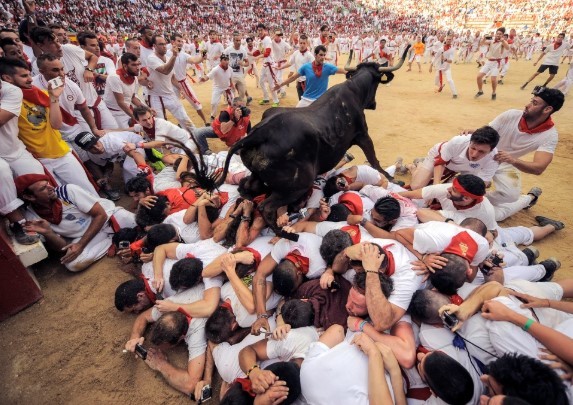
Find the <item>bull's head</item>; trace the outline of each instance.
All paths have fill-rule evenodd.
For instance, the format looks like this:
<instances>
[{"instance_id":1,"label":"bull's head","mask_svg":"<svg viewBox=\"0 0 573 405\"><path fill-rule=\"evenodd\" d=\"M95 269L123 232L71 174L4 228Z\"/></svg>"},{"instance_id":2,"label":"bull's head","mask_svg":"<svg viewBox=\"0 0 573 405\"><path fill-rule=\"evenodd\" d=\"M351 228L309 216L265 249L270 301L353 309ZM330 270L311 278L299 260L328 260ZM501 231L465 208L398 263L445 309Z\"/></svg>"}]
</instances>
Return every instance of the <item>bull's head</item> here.
<instances>
[{"instance_id":1,"label":"bull's head","mask_svg":"<svg viewBox=\"0 0 573 405\"><path fill-rule=\"evenodd\" d=\"M376 63L362 63L355 67L350 67L353 55L353 50L350 51L348 60L344 68L347 71L346 78L349 79L353 77L361 70L367 70L371 72L370 79L366 79L370 82L365 84L365 86L361 86L366 94L364 98L363 108L375 110L376 106L375 97L378 83L388 83L393 80L394 76L392 72L401 68L406 58L406 56L410 48L409 44L399 61L396 65L389 67L383 67ZM374 86L371 80L373 74L376 80L376 81Z\"/></svg>"}]
</instances>

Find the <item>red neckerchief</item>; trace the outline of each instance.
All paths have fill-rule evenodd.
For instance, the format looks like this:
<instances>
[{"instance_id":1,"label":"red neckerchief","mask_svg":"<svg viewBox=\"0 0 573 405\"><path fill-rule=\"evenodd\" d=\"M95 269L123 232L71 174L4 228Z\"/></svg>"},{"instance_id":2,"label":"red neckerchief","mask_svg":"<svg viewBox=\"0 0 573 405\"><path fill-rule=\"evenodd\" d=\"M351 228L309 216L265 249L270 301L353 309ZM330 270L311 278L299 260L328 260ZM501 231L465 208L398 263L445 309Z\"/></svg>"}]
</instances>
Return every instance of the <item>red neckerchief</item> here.
<instances>
[{"instance_id":1,"label":"red neckerchief","mask_svg":"<svg viewBox=\"0 0 573 405\"><path fill-rule=\"evenodd\" d=\"M323 64L316 64L316 63L314 60L312 63L312 68L317 78L320 78L322 74Z\"/></svg>"},{"instance_id":2,"label":"red neckerchief","mask_svg":"<svg viewBox=\"0 0 573 405\"><path fill-rule=\"evenodd\" d=\"M557 50L562 44L562 43L558 45L559 44L555 43L553 44L554 50Z\"/></svg>"},{"instance_id":3,"label":"red neckerchief","mask_svg":"<svg viewBox=\"0 0 573 405\"><path fill-rule=\"evenodd\" d=\"M451 45L449 45L445 44L444 47L444 52L448 51L451 47Z\"/></svg>"},{"instance_id":4,"label":"red neckerchief","mask_svg":"<svg viewBox=\"0 0 573 405\"><path fill-rule=\"evenodd\" d=\"M141 40L140 43L140 45L147 49L151 50L152 48L152 46L151 45L147 45L146 41L145 40Z\"/></svg>"},{"instance_id":5,"label":"red neckerchief","mask_svg":"<svg viewBox=\"0 0 573 405\"><path fill-rule=\"evenodd\" d=\"M225 71L228 69L228 65L227 67L223 67L220 63L219 67Z\"/></svg>"},{"instance_id":6,"label":"red neckerchief","mask_svg":"<svg viewBox=\"0 0 573 405\"><path fill-rule=\"evenodd\" d=\"M320 38L322 44L325 44L328 40L328 38L322 36L318 37Z\"/></svg>"},{"instance_id":7,"label":"red neckerchief","mask_svg":"<svg viewBox=\"0 0 573 405\"><path fill-rule=\"evenodd\" d=\"M554 122L553 122L551 117L550 117L545 121L536 127L532 128L528 128L527 123L524 117L521 117L521 118L518 124L518 128L520 132L523 132L529 134L535 134L543 132L547 130L548 130L554 126Z\"/></svg>"},{"instance_id":8,"label":"red neckerchief","mask_svg":"<svg viewBox=\"0 0 573 405\"><path fill-rule=\"evenodd\" d=\"M52 224L57 225L62 221L63 217L63 204L59 198L54 201L51 201L49 206L38 205L32 204L32 206L37 215L46 220Z\"/></svg>"},{"instance_id":9,"label":"red neckerchief","mask_svg":"<svg viewBox=\"0 0 573 405\"><path fill-rule=\"evenodd\" d=\"M299 254L292 252L291 252L286 255L285 260L291 261L296 267L298 271L299 271L304 275L308 274L309 268L309 258L303 256Z\"/></svg>"},{"instance_id":10,"label":"red neckerchief","mask_svg":"<svg viewBox=\"0 0 573 405\"><path fill-rule=\"evenodd\" d=\"M454 294L449 297L450 301L450 303L458 306L462 304L464 301L462 297L457 294Z\"/></svg>"},{"instance_id":11,"label":"red neckerchief","mask_svg":"<svg viewBox=\"0 0 573 405\"><path fill-rule=\"evenodd\" d=\"M252 248L248 247L244 247L239 250L240 251L247 251L253 254L254 258L254 265L255 269L257 269L261 262L262 258L260 252Z\"/></svg>"},{"instance_id":12,"label":"red neckerchief","mask_svg":"<svg viewBox=\"0 0 573 405\"><path fill-rule=\"evenodd\" d=\"M226 309L232 314L234 314L234 312L232 308L231 304L229 300L224 300L220 305L221 308L225 308Z\"/></svg>"},{"instance_id":13,"label":"red neckerchief","mask_svg":"<svg viewBox=\"0 0 573 405\"><path fill-rule=\"evenodd\" d=\"M387 267L385 273L388 276L392 276L395 272L395 260L391 251L387 249L395 244L390 244L383 247L382 246L382 250L384 251L384 253L388 259L388 262Z\"/></svg>"},{"instance_id":14,"label":"red neckerchief","mask_svg":"<svg viewBox=\"0 0 573 405\"><path fill-rule=\"evenodd\" d=\"M186 312L182 307L178 307L177 312L179 312L185 315L186 319L187 317L188 324L190 324L193 318L192 319L191 315Z\"/></svg>"},{"instance_id":15,"label":"red neckerchief","mask_svg":"<svg viewBox=\"0 0 573 405\"><path fill-rule=\"evenodd\" d=\"M420 344L417 348L416 351L416 353L420 353L427 354L431 353L432 351L429 350L425 347Z\"/></svg>"},{"instance_id":16,"label":"red neckerchief","mask_svg":"<svg viewBox=\"0 0 573 405\"><path fill-rule=\"evenodd\" d=\"M337 176L341 176L346 179L346 180L348 184L349 185L353 183L354 183L354 179L349 176L344 174L345 173L341 173Z\"/></svg>"},{"instance_id":17,"label":"red neckerchief","mask_svg":"<svg viewBox=\"0 0 573 405\"><path fill-rule=\"evenodd\" d=\"M195 40L194 45L196 49L196 51L199 51L200 46L198 42L197 43Z\"/></svg>"},{"instance_id":18,"label":"red neckerchief","mask_svg":"<svg viewBox=\"0 0 573 405\"><path fill-rule=\"evenodd\" d=\"M156 295L151 288L149 284L149 280L142 274L140 274L140 278L143 280L145 288L145 293L146 295L152 303L153 304L157 303L156 302Z\"/></svg>"},{"instance_id":19,"label":"red neckerchief","mask_svg":"<svg viewBox=\"0 0 573 405\"><path fill-rule=\"evenodd\" d=\"M130 85L134 83L135 79L135 77L130 75L129 73L122 68L120 68L116 70L116 73L120 78L123 83Z\"/></svg>"},{"instance_id":20,"label":"red neckerchief","mask_svg":"<svg viewBox=\"0 0 573 405\"><path fill-rule=\"evenodd\" d=\"M152 126L151 128L147 128L143 126L142 126L144 131L149 137L150 139L154 140L155 138L155 119L153 118Z\"/></svg>"},{"instance_id":21,"label":"red neckerchief","mask_svg":"<svg viewBox=\"0 0 573 405\"><path fill-rule=\"evenodd\" d=\"M303 51L299 50L300 54L303 55L309 50L307 49Z\"/></svg>"},{"instance_id":22,"label":"red neckerchief","mask_svg":"<svg viewBox=\"0 0 573 405\"><path fill-rule=\"evenodd\" d=\"M243 391L245 392L250 396L254 398L257 395L253 392L252 387L252 383L250 379L246 378L236 378L235 381L236 382L240 384Z\"/></svg>"}]
</instances>

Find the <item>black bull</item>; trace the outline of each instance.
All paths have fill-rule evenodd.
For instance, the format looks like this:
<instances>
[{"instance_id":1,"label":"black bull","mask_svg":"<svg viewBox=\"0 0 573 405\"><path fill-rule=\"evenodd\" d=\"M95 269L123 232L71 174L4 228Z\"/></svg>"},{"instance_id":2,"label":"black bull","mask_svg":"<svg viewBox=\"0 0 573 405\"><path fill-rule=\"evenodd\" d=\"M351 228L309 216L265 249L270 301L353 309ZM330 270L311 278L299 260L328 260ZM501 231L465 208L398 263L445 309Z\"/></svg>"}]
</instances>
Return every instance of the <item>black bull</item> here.
<instances>
[{"instance_id":1,"label":"black bull","mask_svg":"<svg viewBox=\"0 0 573 405\"><path fill-rule=\"evenodd\" d=\"M277 231L276 220L278 208L298 201L308 193L318 175L333 169L351 146L356 145L362 149L370 165L392 181L391 176L383 170L376 156L373 143L369 135L364 113L364 109L375 109L376 105L375 98L378 85L392 80L393 76L391 72L400 68L404 62L409 45L398 64L394 67L384 68L375 63L363 63L352 69L348 68L352 53L346 66L348 72L346 81L331 88L310 106L305 108L277 108L266 110L260 123L254 126L248 136L233 145L229 151L221 177L215 178L213 174L208 174L203 164L199 168L194 156L190 156L196 170L198 183L201 187L212 190L219 186L227 176L231 156L238 152L244 164L252 173L241 187L241 194L252 197L265 193L268 196L259 207L268 225Z\"/></svg>"}]
</instances>

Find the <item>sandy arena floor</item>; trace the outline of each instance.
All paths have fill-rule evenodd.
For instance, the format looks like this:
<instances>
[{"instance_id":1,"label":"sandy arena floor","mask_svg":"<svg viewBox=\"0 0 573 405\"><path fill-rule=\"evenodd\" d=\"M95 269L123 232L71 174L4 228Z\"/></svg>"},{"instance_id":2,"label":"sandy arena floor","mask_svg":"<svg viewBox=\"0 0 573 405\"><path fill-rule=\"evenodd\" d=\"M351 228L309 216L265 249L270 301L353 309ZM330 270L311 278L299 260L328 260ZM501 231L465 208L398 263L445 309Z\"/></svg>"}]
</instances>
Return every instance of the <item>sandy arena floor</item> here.
<instances>
[{"instance_id":1,"label":"sandy arena floor","mask_svg":"<svg viewBox=\"0 0 573 405\"><path fill-rule=\"evenodd\" d=\"M7 404L177 403L190 403L187 399L166 384L162 377L133 356L122 354L123 345L128 338L135 316L120 313L114 308L113 299L116 286L129 278L115 259L105 258L81 274L69 273L54 261L37 266L36 273L45 295L43 301L0 324L0 340L4 349L0 351L0 403ZM490 101L491 88L489 82L484 86L485 96L474 101L476 64L453 65L453 74L460 96L454 101L447 86L442 93L434 94L433 75L428 73L428 65L422 65L423 73L401 69L390 86L380 86L377 94L378 110L365 112L378 157L383 165L391 165L399 155L408 162L417 157L425 155L430 147L439 141L447 140L463 129L477 128L488 123L499 113L512 108L522 109L531 97L529 91L520 91L519 87L535 70L531 62L513 62L505 84L499 87L497 101ZM567 199L573 196L573 179L567 166L573 163L573 100L569 94L563 109L554 116L561 139L553 162L542 176L523 175L523 192L535 185L543 187L543 194L535 208L518 214L502 225L535 225L534 215L544 215L565 221L567 228L535 245L541 250L541 259L554 255L562 261L562 268L556 275L557 279L573 276L572 237L573 211ZM259 121L262 110L257 103L262 97L253 80L249 79L249 89L255 100L251 107L254 123ZM200 98L205 101L205 110L209 111L211 83L194 86ZM179 347L168 355L182 367L185 363L185 348ZM294 106L297 102L295 89L291 85L286 99L281 100L282 106ZM354 147L355 163L364 163L364 154ZM556 82L565 76L567 65L561 65ZM220 150L224 145L216 140L211 143L213 150ZM345 80L341 74L331 79L331 85ZM197 115L188 108L194 121L201 122ZM543 84L545 74L534 83ZM121 203L128 204L128 200L124 198Z\"/></svg>"}]
</instances>

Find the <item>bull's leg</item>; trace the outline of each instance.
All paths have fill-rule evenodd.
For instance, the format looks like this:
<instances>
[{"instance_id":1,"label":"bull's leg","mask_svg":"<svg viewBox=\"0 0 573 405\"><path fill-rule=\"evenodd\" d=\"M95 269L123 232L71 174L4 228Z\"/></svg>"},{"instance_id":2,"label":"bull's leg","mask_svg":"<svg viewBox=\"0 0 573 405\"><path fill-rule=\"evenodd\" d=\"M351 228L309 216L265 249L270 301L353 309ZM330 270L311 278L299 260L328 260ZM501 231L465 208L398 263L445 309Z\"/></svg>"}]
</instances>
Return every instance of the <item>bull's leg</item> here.
<instances>
[{"instance_id":1,"label":"bull's leg","mask_svg":"<svg viewBox=\"0 0 573 405\"><path fill-rule=\"evenodd\" d=\"M277 224L277 211L279 207L285 206L294 202L300 197L300 193L294 193L287 196L273 192L270 196L265 199L259 208L262 212L262 216L267 224L277 235L280 233L281 229Z\"/></svg>"},{"instance_id":2,"label":"bull's leg","mask_svg":"<svg viewBox=\"0 0 573 405\"><path fill-rule=\"evenodd\" d=\"M360 147L364 153L368 161L372 167L382 173L389 181L394 181L393 177L388 174L380 165L375 153L374 146L372 140L366 132L365 134L355 139L356 145Z\"/></svg>"}]
</instances>

